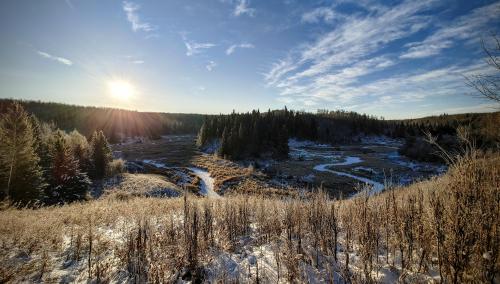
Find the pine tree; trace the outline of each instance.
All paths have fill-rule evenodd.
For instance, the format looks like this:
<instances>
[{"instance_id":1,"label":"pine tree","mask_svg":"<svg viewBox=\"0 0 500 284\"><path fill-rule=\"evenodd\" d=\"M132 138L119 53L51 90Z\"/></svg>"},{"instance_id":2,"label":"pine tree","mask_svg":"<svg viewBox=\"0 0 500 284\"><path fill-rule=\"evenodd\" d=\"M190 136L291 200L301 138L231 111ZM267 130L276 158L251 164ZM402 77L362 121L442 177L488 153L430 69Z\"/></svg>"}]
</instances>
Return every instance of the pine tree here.
<instances>
[{"instance_id":1,"label":"pine tree","mask_svg":"<svg viewBox=\"0 0 500 284\"><path fill-rule=\"evenodd\" d=\"M48 193L49 200L59 202L69 202L85 198L86 194L90 187L90 181L86 174L81 172L77 157L75 158L69 144L66 140L65 134L61 130L54 133L54 142L51 154L52 159L51 163Z\"/></svg>"},{"instance_id":2,"label":"pine tree","mask_svg":"<svg viewBox=\"0 0 500 284\"><path fill-rule=\"evenodd\" d=\"M229 140L228 135L229 137L228 131L226 126L223 131L221 140L221 144L219 148L219 152L218 154L223 157L227 155L228 152L229 154Z\"/></svg>"},{"instance_id":3,"label":"pine tree","mask_svg":"<svg viewBox=\"0 0 500 284\"><path fill-rule=\"evenodd\" d=\"M92 136L91 143L91 159L93 168L92 171L94 178L100 179L106 176L109 164L112 160L112 154L111 149L103 132L99 130L99 132L95 131Z\"/></svg>"},{"instance_id":4,"label":"pine tree","mask_svg":"<svg viewBox=\"0 0 500 284\"><path fill-rule=\"evenodd\" d=\"M39 165L39 158L36 154L35 149L35 140L32 125L28 115L19 103L13 103L2 117L0 124L0 180L3 196L24 204L39 199L41 195L44 184L42 176L42 172Z\"/></svg>"},{"instance_id":5,"label":"pine tree","mask_svg":"<svg viewBox=\"0 0 500 284\"><path fill-rule=\"evenodd\" d=\"M207 122L206 119L199 131L196 144L200 147L205 145L205 144L207 140Z\"/></svg>"}]
</instances>

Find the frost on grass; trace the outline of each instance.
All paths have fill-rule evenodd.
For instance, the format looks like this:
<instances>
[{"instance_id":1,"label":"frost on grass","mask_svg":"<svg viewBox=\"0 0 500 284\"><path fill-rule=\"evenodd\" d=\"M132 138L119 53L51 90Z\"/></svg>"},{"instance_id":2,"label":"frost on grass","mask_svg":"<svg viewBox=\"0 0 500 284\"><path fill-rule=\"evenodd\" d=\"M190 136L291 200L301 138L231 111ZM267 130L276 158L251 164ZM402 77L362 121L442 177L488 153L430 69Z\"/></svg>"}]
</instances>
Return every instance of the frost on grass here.
<instances>
[{"instance_id":1,"label":"frost on grass","mask_svg":"<svg viewBox=\"0 0 500 284\"><path fill-rule=\"evenodd\" d=\"M104 282L131 283L157 282L161 283L209 281L214 282L268 283L307 282L364 283L369 282L392 283L396 282L419 283L444 280L448 283L481 282L492 283L500 271L499 230L500 210L497 203L500 185L499 158L472 158L457 161L446 175L406 187L395 188L372 196L363 194L348 200L332 200L320 193L303 198L274 198L263 196L234 195L223 198L206 198L185 195L181 198L147 198L140 195L126 199L108 198L56 207L33 209L5 208L0 213L0 282ZM136 176L132 184L141 184Z\"/></svg>"},{"instance_id":2,"label":"frost on grass","mask_svg":"<svg viewBox=\"0 0 500 284\"><path fill-rule=\"evenodd\" d=\"M113 183L106 186L104 190L107 195L115 194L116 195L146 196L155 197L176 197L181 195L182 191L178 186L168 181L164 176L153 174L131 174L125 173Z\"/></svg>"}]
</instances>

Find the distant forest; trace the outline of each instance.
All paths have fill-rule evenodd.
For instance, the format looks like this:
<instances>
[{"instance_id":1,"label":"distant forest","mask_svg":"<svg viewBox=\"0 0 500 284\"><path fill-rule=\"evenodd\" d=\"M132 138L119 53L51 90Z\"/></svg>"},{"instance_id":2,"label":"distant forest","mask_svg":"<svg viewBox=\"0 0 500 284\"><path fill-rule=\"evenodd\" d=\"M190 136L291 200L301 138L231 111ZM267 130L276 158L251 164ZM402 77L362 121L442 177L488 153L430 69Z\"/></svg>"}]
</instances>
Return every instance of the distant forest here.
<instances>
[{"instance_id":1,"label":"distant forest","mask_svg":"<svg viewBox=\"0 0 500 284\"><path fill-rule=\"evenodd\" d=\"M479 148L498 150L500 116L500 112L479 114L444 115L418 119L400 120L389 120L355 112L319 110L315 113L291 111L286 109L261 113L257 110L250 113L235 113L224 115L206 117L198 137L198 144L202 147L218 146L218 154L223 157L236 160L251 157L263 157L286 158L288 154L288 139L293 137L299 139L316 141L332 144L346 144L358 142L365 136L374 135L383 135L394 138L405 138L405 144L401 150L402 154L418 160L434 162L442 160L436 153L436 148L425 141L425 134L431 134L442 147L451 152L458 151L460 143L456 136L458 127L466 128L470 140L475 142Z\"/></svg>"},{"instance_id":2,"label":"distant forest","mask_svg":"<svg viewBox=\"0 0 500 284\"><path fill-rule=\"evenodd\" d=\"M196 134L199 130L203 122L204 115L198 114L187 114L165 113L142 112L109 108L90 107L78 106L57 103L33 101L19 101L25 110L34 115L43 122L53 123L59 128L66 131L76 130L89 138L95 130L100 131L101 129L111 142L118 142L122 137L143 136L153 138L158 138L162 135L173 134ZM14 101L10 99L0 99L0 113L5 113L7 109Z\"/></svg>"},{"instance_id":3,"label":"distant forest","mask_svg":"<svg viewBox=\"0 0 500 284\"><path fill-rule=\"evenodd\" d=\"M221 156L236 160L251 157L263 157L286 158L288 154L288 138L295 138L316 141L335 145L359 142L363 137L371 135L384 135L394 138L405 138L405 143L400 152L408 157L423 161L441 161L440 157L436 155L437 149L425 141L425 134L429 133L434 136L439 144L453 153L461 147L456 135L458 127L467 129L470 140L475 142L477 147L491 151L498 151L500 138L500 112L432 116L418 119L390 120L365 114L340 110L336 111L319 110L315 113L284 109L261 112L257 110L246 113L233 113L225 115L210 115L141 112L109 108L89 107L34 101L19 101L28 113L34 114L41 122L53 123L55 127L68 132L76 130L88 138L96 131L103 131L110 142L115 143L125 137L142 136L155 139L168 134L198 134L198 143L200 147L219 146L217 153ZM0 99L0 113L5 113L7 108L15 100L7 99Z\"/></svg>"}]
</instances>

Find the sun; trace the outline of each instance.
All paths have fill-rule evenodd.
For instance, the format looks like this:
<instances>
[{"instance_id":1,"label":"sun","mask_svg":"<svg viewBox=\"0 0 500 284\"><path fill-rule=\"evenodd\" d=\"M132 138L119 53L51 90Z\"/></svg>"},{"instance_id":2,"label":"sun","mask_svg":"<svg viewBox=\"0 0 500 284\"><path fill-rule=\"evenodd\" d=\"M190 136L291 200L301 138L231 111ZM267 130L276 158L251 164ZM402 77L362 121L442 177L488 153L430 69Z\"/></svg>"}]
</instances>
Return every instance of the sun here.
<instances>
[{"instance_id":1,"label":"sun","mask_svg":"<svg viewBox=\"0 0 500 284\"><path fill-rule=\"evenodd\" d=\"M134 96L135 92L135 89L133 85L126 81L122 80L114 80L108 82L108 89L111 95L116 98L122 100L127 100Z\"/></svg>"}]
</instances>

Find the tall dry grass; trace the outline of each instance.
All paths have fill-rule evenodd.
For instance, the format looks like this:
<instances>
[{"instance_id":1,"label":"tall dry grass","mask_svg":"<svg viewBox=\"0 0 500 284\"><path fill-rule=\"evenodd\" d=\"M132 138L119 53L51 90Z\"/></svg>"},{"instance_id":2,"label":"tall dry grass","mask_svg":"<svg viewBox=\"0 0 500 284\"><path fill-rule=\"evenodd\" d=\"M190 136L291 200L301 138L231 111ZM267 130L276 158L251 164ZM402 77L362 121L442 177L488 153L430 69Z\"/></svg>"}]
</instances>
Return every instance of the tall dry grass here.
<instances>
[{"instance_id":1,"label":"tall dry grass","mask_svg":"<svg viewBox=\"0 0 500 284\"><path fill-rule=\"evenodd\" d=\"M325 282L372 283L389 280L388 273L398 276L395 280L403 282L435 281L449 283L483 282L492 284L500 278L500 157L496 155L487 157L477 152L471 152L456 161L445 176L402 188L393 188L375 196L362 195L348 200L332 200L321 191L306 199L240 195L219 199L207 199L186 195L181 198L169 199L134 197L123 200L110 197L85 203L36 209L7 208L0 212L0 282L39 281L55 281L70 275L75 282L90 279L100 283L126 280L137 283L169 283L180 279L197 281L246 282L309 282L312 271ZM223 257L229 255L231 259L245 258L236 274L214 270Z\"/></svg>"}]
</instances>

